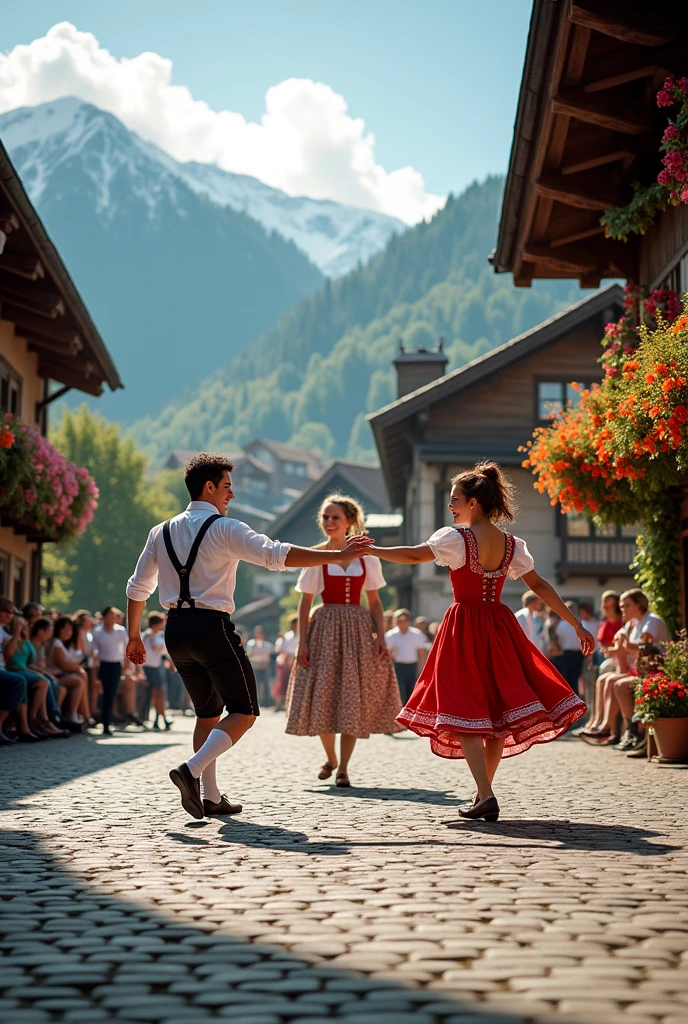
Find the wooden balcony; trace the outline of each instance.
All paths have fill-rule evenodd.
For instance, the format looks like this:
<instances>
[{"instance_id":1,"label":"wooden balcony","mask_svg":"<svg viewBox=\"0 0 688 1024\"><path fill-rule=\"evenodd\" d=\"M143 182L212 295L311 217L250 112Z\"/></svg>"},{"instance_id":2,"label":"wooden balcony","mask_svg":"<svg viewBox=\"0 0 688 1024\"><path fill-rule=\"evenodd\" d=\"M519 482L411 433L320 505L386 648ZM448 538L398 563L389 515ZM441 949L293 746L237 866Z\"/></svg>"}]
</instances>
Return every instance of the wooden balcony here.
<instances>
[{"instance_id":1,"label":"wooden balcony","mask_svg":"<svg viewBox=\"0 0 688 1024\"><path fill-rule=\"evenodd\" d=\"M631 575L629 567L636 555L637 549L634 538L612 537L596 537L562 538L562 557L556 569L560 583L572 576L593 576L603 581L612 576Z\"/></svg>"}]
</instances>

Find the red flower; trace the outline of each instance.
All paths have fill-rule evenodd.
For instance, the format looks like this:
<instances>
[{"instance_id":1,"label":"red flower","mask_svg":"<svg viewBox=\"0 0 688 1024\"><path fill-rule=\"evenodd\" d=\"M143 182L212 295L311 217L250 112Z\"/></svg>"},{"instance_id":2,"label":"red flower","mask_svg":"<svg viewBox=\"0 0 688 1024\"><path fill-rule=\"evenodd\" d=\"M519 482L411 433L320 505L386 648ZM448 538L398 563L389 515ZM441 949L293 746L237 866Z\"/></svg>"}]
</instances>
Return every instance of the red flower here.
<instances>
[{"instance_id":1,"label":"red flower","mask_svg":"<svg viewBox=\"0 0 688 1024\"><path fill-rule=\"evenodd\" d=\"M8 449L11 448L15 441L15 437L13 433L6 429L0 432L0 447Z\"/></svg>"}]
</instances>

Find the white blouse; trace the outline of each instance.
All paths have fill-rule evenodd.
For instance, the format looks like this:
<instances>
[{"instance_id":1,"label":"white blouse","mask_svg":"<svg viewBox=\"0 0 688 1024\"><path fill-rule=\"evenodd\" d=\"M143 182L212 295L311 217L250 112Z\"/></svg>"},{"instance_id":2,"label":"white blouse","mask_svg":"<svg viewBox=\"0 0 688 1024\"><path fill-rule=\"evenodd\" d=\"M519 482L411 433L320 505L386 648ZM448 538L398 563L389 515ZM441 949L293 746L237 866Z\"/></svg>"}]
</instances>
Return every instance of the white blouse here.
<instances>
[{"instance_id":1,"label":"white blouse","mask_svg":"<svg viewBox=\"0 0 688 1024\"><path fill-rule=\"evenodd\" d=\"M302 569L295 587L296 592L314 595L321 594L324 589L324 578L322 565ZM365 564L366 576L364 587L365 591L376 591L385 587L386 583L382 571L380 559L375 556L364 556L363 560ZM328 574L335 576L347 576L352 577L361 576L363 571L359 559L356 559L345 569L338 563L328 565Z\"/></svg>"},{"instance_id":2,"label":"white blouse","mask_svg":"<svg viewBox=\"0 0 688 1024\"><path fill-rule=\"evenodd\" d=\"M436 565L457 569L464 566L466 561L466 545L462 535L455 527L443 527L434 533L427 543L435 556ZM506 574L509 579L516 580L534 569L534 561L524 540L514 537L515 545L514 554Z\"/></svg>"}]
</instances>

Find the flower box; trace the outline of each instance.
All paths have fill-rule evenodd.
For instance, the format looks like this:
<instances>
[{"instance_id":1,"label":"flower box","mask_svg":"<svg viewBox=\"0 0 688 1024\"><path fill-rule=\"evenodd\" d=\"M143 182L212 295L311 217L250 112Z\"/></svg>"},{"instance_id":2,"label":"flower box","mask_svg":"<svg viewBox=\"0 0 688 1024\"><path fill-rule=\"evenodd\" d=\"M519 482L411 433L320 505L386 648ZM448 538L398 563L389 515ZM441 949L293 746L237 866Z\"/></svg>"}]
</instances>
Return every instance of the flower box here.
<instances>
[{"instance_id":1,"label":"flower box","mask_svg":"<svg viewBox=\"0 0 688 1024\"><path fill-rule=\"evenodd\" d=\"M34 426L21 422L10 414L0 414L0 516L4 524L40 540L63 541L75 538L84 532L97 506L98 491L95 482L86 469L78 467L66 459Z\"/></svg>"}]
</instances>

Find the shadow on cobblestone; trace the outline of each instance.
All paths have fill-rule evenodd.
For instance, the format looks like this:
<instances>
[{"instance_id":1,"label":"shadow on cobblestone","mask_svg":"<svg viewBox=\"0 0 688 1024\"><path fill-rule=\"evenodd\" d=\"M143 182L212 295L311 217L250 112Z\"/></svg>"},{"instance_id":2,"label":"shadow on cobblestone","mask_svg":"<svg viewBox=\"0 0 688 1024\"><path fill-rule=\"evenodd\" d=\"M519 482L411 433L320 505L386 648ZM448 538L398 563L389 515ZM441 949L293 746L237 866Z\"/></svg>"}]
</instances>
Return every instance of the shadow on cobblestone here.
<instances>
[{"instance_id":1,"label":"shadow on cobblestone","mask_svg":"<svg viewBox=\"0 0 688 1024\"><path fill-rule=\"evenodd\" d=\"M174 1024L232 1019L235 1024L312 1024L332 1020L368 1024L523 1024L527 1017L481 1007L454 994L424 990L309 959L280 947L225 934L214 922L202 926L164 912L153 912L149 905L114 898L66 870L28 831L0 832L0 953L3 963L0 987L0 1017L9 1023L54 1022L153 1021Z\"/></svg>"},{"instance_id":2,"label":"shadow on cobblestone","mask_svg":"<svg viewBox=\"0 0 688 1024\"><path fill-rule=\"evenodd\" d=\"M174 741L153 746L139 741L140 733L117 733L117 738L125 741L98 741L97 737L84 734L75 734L68 740L49 741L50 753L51 777L55 786L158 752L162 747L176 745ZM32 771L30 758L25 756L23 762L28 769L22 772L12 771L12 787L0 783L0 810L6 810L16 806L20 800L47 789L46 773ZM0 781L5 774L4 766L7 762L10 769L15 768L18 758L31 753L32 748L4 748L0 754Z\"/></svg>"},{"instance_id":3,"label":"shadow on cobblestone","mask_svg":"<svg viewBox=\"0 0 688 1024\"><path fill-rule=\"evenodd\" d=\"M517 848L541 847L541 844L553 844L555 848L591 851L619 851L649 856L663 855L682 848L665 843L647 842L656 837L666 838L666 833L620 824L604 825L597 823L576 822L567 820L520 820L514 821L502 820L492 823L460 819L442 822L451 829L478 832L482 835L493 835L503 838L532 840L528 843L512 843ZM504 846L502 842L491 844L482 840L480 846Z\"/></svg>"},{"instance_id":4,"label":"shadow on cobblestone","mask_svg":"<svg viewBox=\"0 0 688 1024\"><path fill-rule=\"evenodd\" d=\"M321 794L342 799L352 799L407 802L420 803L435 806L455 808L463 800L455 795L450 795L448 791L406 788L372 787L368 788L358 787L344 788L331 787L309 789L305 792ZM472 802L472 795L464 798L466 802Z\"/></svg>"}]
</instances>

